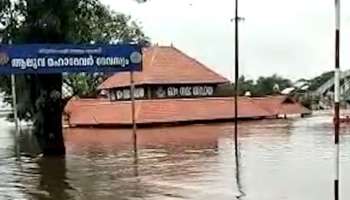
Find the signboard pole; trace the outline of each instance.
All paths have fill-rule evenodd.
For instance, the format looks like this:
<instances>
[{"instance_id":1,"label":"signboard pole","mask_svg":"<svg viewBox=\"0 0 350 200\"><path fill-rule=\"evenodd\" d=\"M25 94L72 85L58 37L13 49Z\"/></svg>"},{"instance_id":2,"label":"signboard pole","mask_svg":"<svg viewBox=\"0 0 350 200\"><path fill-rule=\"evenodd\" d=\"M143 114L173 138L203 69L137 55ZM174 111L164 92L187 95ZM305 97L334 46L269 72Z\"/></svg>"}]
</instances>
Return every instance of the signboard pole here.
<instances>
[{"instance_id":1,"label":"signboard pole","mask_svg":"<svg viewBox=\"0 0 350 200\"><path fill-rule=\"evenodd\" d=\"M18 122L17 107L17 98L16 94L15 79L15 75L13 74L11 74L11 84L12 100L13 104L12 109L14 116L14 121L15 125L16 135L17 137L18 127L19 129L18 124L19 126ZM9 45L12 45L12 40L9 40Z\"/></svg>"},{"instance_id":2,"label":"signboard pole","mask_svg":"<svg viewBox=\"0 0 350 200\"><path fill-rule=\"evenodd\" d=\"M132 129L133 133L134 151L135 155L137 155L137 127L135 117L135 99L134 94L135 90L134 79L134 73L132 69L130 72L130 91L131 103L131 107Z\"/></svg>"},{"instance_id":3,"label":"signboard pole","mask_svg":"<svg viewBox=\"0 0 350 200\"><path fill-rule=\"evenodd\" d=\"M19 140L19 124L17 108L17 99L16 88L16 84L15 75L13 74L11 74L11 83L12 101L12 108L14 119L15 126L15 130L16 150L16 154L17 158L20 158ZM12 41L9 41L10 46L12 43Z\"/></svg>"},{"instance_id":4,"label":"signboard pole","mask_svg":"<svg viewBox=\"0 0 350 200\"><path fill-rule=\"evenodd\" d=\"M19 134L19 122L17 112L17 98L16 93L15 80L15 76L13 73L11 76L11 80L12 98L13 104L12 108L14 116L15 130L15 138L16 144L15 142L16 151L16 155L17 159L20 159L20 155Z\"/></svg>"},{"instance_id":5,"label":"signboard pole","mask_svg":"<svg viewBox=\"0 0 350 200\"><path fill-rule=\"evenodd\" d=\"M19 126L18 122L17 107L17 98L16 93L15 80L15 76L13 73L11 76L11 83L12 95L13 107L14 119L16 131L17 134Z\"/></svg>"}]
</instances>

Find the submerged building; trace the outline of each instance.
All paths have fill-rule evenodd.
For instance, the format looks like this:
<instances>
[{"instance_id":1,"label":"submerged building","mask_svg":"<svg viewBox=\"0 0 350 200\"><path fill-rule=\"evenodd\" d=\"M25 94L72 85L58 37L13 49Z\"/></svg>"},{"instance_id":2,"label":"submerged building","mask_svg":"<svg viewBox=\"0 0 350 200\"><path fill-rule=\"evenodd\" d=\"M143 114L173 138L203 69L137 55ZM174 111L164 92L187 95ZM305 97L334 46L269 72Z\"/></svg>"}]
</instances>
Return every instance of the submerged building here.
<instances>
[{"instance_id":1,"label":"submerged building","mask_svg":"<svg viewBox=\"0 0 350 200\"><path fill-rule=\"evenodd\" d=\"M192 97L206 97L215 96L215 90L219 84L229 83L229 80L221 76L208 68L199 62L173 47L167 47L153 46L155 47L146 48L143 52L143 72L134 72L135 96L136 99L158 99ZM109 97L111 101L126 100L130 99L130 72L116 74L105 81L99 86L99 89L108 91Z\"/></svg>"},{"instance_id":2,"label":"submerged building","mask_svg":"<svg viewBox=\"0 0 350 200\"><path fill-rule=\"evenodd\" d=\"M142 125L204 122L215 121L229 121L234 119L234 97L220 97L217 91L218 85L229 83L229 80L216 73L201 63L172 46L154 46L143 50L143 72L134 72L135 119L137 124ZM122 72L114 75L105 80L98 88L103 96L102 98L94 99L74 99L70 100L65 108L65 112L70 126L130 126L132 122L131 111L130 72ZM274 96L272 97L255 98L243 97L238 99L239 104L238 117L241 119L256 119L277 117L281 115L296 114L307 114L311 112L287 96Z\"/></svg>"}]
</instances>

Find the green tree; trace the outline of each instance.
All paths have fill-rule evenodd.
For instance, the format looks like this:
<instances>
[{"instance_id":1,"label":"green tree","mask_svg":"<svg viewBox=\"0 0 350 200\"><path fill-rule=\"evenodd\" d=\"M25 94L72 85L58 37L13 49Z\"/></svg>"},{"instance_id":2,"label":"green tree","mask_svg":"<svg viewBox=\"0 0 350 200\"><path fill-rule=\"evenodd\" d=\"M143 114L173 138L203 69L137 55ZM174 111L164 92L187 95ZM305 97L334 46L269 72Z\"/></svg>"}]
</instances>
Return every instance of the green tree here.
<instances>
[{"instance_id":1,"label":"green tree","mask_svg":"<svg viewBox=\"0 0 350 200\"><path fill-rule=\"evenodd\" d=\"M66 99L67 100L74 96L78 96L82 98L88 98L97 97L97 88L108 75L106 75L102 73L82 73L78 74L66 74L63 79L64 85L71 93Z\"/></svg>"},{"instance_id":2,"label":"green tree","mask_svg":"<svg viewBox=\"0 0 350 200\"><path fill-rule=\"evenodd\" d=\"M243 75L239 77L238 82L238 95L242 96L243 94L244 96L245 92L254 90L255 84L254 86L254 81L249 79L247 81L245 77ZM217 88L216 95L221 96L233 96L235 93L235 89L234 91L235 85L235 83L229 83L231 84L227 84L221 85Z\"/></svg>"},{"instance_id":3,"label":"green tree","mask_svg":"<svg viewBox=\"0 0 350 200\"><path fill-rule=\"evenodd\" d=\"M246 76L241 75L243 76L240 76L238 81L239 85L238 84L239 91L239 95L245 95L246 92L252 92L254 90L255 86L254 81L250 79L247 80L245 77Z\"/></svg>"},{"instance_id":4,"label":"green tree","mask_svg":"<svg viewBox=\"0 0 350 200\"><path fill-rule=\"evenodd\" d=\"M104 6L97 0L20 0L16 1L4 0L0 0L0 39L2 43L7 43L11 40L14 43L102 43L133 42L145 45L149 44L148 39L142 32L135 22L131 21L130 17L113 12ZM33 120L34 124L34 133L38 136L39 142L45 155L57 154L62 155L65 151L62 134L62 112L63 104L61 96L62 83L63 79L62 75L25 75L16 77L16 86L18 93L18 99L19 117ZM101 79L100 74L88 75L83 73L78 75L65 75L64 80L73 88L79 88L74 93L84 95L93 90ZM2 90L10 94L9 77L2 77L0 81Z\"/></svg>"},{"instance_id":5,"label":"green tree","mask_svg":"<svg viewBox=\"0 0 350 200\"><path fill-rule=\"evenodd\" d=\"M80 4L76 11L77 19L77 26L74 27L73 41L76 43L126 43L128 42L137 43L143 46L150 46L150 39L143 33L141 28L136 22L131 20L131 17L123 14L114 12L103 5L97 0L80 0ZM86 73L81 73L77 74L68 74L64 75L64 82L72 91L73 95L84 97L92 97L96 96L96 90L98 85L107 78L111 74L96 73L92 74Z\"/></svg>"},{"instance_id":6,"label":"green tree","mask_svg":"<svg viewBox=\"0 0 350 200\"><path fill-rule=\"evenodd\" d=\"M292 86L292 84L290 80L277 75L273 75L268 77L259 77L257 81L252 80L250 79L246 79L243 75L239 77L238 82L238 92L240 96L245 95L245 93L249 91L250 92L252 96L261 96L272 95L278 93L278 91L276 91L276 86L278 86L279 91ZM233 96L234 94L234 83L232 84L219 86L217 90L217 94L221 96Z\"/></svg>"},{"instance_id":7,"label":"green tree","mask_svg":"<svg viewBox=\"0 0 350 200\"><path fill-rule=\"evenodd\" d=\"M292 86L292 84L290 80L279 76L275 74L276 75L274 75L267 77L259 77L254 88L253 92L254 96L258 96L271 95L276 93L276 91L274 91L275 85L278 85L280 91L284 89Z\"/></svg>"}]
</instances>

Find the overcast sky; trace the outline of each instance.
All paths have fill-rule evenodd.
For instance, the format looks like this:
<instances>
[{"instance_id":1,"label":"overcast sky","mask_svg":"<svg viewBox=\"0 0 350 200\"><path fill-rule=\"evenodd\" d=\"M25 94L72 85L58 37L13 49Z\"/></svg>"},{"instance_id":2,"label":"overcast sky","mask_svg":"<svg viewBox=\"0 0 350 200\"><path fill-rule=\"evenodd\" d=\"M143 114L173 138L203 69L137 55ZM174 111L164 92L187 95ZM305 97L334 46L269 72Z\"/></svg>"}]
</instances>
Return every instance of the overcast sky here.
<instances>
[{"instance_id":1,"label":"overcast sky","mask_svg":"<svg viewBox=\"0 0 350 200\"><path fill-rule=\"evenodd\" d=\"M334 0L240 0L240 16L246 19L240 23L240 51L241 73L250 78L255 78L262 76L271 75L275 73L295 80L299 78L311 78L323 72L334 68ZM145 33L151 38L152 42L162 45L173 45L226 77L231 79L234 75L233 71L234 61L234 23L229 20L234 17L234 0L153 0L139 5L135 0L100 0L105 4L109 5L113 10L130 15L141 24ZM350 1L342 1L341 40L341 69L350 69L350 59L349 55L350 49Z\"/></svg>"}]
</instances>

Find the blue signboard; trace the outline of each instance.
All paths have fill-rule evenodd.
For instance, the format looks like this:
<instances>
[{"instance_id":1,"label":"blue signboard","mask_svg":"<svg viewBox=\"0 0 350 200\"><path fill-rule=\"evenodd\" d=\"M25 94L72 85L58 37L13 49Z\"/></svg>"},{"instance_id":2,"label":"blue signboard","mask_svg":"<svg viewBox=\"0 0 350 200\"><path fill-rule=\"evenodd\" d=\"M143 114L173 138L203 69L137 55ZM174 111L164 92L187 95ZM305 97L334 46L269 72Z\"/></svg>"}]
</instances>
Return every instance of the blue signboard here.
<instances>
[{"instance_id":1,"label":"blue signboard","mask_svg":"<svg viewBox=\"0 0 350 200\"><path fill-rule=\"evenodd\" d=\"M36 73L41 74L71 72L102 72L135 71L142 71L142 53L141 48L137 45L79 45L57 44L25 44L23 45L0 45L0 74L25 74Z\"/></svg>"}]
</instances>

